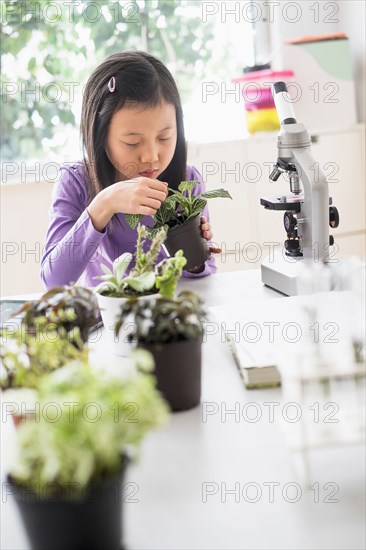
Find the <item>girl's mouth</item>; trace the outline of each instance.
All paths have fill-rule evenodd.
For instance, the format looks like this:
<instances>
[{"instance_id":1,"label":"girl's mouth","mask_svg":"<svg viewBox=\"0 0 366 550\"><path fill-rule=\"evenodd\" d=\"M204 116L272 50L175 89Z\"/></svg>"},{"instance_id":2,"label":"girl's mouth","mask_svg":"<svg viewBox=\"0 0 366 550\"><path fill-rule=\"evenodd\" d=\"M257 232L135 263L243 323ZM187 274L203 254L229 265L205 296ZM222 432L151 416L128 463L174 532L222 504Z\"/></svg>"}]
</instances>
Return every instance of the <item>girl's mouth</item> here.
<instances>
[{"instance_id":1,"label":"girl's mouth","mask_svg":"<svg viewBox=\"0 0 366 550\"><path fill-rule=\"evenodd\" d=\"M151 170L153 171L148 171L140 172L139 175L143 177L152 178L158 173L158 170Z\"/></svg>"}]
</instances>

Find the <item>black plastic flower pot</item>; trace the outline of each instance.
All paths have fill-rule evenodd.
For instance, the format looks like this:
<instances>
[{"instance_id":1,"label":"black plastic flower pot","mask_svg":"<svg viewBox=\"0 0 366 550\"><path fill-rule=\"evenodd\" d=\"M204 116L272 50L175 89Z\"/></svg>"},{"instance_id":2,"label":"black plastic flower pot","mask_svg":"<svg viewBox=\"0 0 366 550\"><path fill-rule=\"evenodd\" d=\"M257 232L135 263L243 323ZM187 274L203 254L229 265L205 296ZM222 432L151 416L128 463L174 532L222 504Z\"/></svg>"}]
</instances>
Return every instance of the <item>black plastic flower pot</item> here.
<instances>
[{"instance_id":1,"label":"black plastic flower pot","mask_svg":"<svg viewBox=\"0 0 366 550\"><path fill-rule=\"evenodd\" d=\"M66 497L63 491L62 496L52 484L43 494L39 495L18 485L8 476L7 482L18 506L31 546L33 550L99 550L103 548L110 550L122 550L122 504L123 496L122 485L126 464L121 471L103 482L85 491L82 498L77 498L73 493L72 483ZM53 487L55 494L49 494Z\"/></svg>"},{"instance_id":2,"label":"black plastic flower pot","mask_svg":"<svg viewBox=\"0 0 366 550\"><path fill-rule=\"evenodd\" d=\"M154 374L157 380L157 388L162 394L171 407L172 411L181 411L190 409L196 406L200 403L201 393L201 339L184 341L158 345L138 344L138 347L145 349L151 352L154 358L155 364L155 370Z\"/></svg>"},{"instance_id":3,"label":"black plastic flower pot","mask_svg":"<svg viewBox=\"0 0 366 550\"><path fill-rule=\"evenodd\" d=\"M181 225L169 228L166 240L164 244L172 257L181 248L188 262L183 269L188 270L202 266L207 259L209 254L207 241L202 237L200 223L201 216L199 215Z\"/></svg>"}]
</instances>

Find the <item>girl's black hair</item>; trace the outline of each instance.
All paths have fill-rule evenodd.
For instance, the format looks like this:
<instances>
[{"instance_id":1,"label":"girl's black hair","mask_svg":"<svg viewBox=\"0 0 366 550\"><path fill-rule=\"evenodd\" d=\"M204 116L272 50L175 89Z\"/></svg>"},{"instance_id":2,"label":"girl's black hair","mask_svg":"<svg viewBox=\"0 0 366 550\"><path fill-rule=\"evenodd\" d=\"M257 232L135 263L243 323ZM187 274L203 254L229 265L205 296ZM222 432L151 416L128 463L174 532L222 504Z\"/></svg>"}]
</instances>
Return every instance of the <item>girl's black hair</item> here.
<instances>
[{"instance_id":1,"label":"girl's black hair","mask_svg":"<svg viewBox=\"0 0 366 550\"><path fill-rule=\"evenodd\" d=\"M111 55L100 65L96 68L89 78L84 91L81 120L81 136L84 155L84 168L91 185L89 192L89 200L93 199L99 191L118 181L115 168L109 159L106 152L106 144L109 125L114 114L121 109L127 102L141 104L147 107L154 107L165 101L174 105L176 113L177 139L175 151L171 162L164 172L159 176L159 180L168 182L169 186L176 189L181 181L185 179L186 165L186 143L184 134L183 117L181 102L178 90L172 75L162 62L146 52L136 51L129 51ZM111 77L115 77L115 90L111 92L108 86Z\"/></svg>"}]
</instances>

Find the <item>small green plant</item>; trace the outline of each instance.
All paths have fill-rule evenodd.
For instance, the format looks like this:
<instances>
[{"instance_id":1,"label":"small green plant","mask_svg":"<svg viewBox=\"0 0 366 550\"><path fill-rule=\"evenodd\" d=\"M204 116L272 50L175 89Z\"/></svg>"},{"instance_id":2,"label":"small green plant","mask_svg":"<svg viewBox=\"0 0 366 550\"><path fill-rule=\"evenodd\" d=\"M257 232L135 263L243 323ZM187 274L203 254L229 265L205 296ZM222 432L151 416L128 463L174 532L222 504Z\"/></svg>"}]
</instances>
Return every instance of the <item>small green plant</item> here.
<instances>
[{"instance_id":1,"label":"small green plant","mask_svg":"<svg viewBox=\"0 0 366 550\"><path fill-rule=\"evenodd\" d=\"M40 414L36 422L27 422L21 425L18 431L17 453L13 461L10 476L15 483L40 495L54 491L58 496L64 493L69 496L72 488L72 497L84 496L86 488L102 481L121 469L124 461L132 449L137 449L142 439L149 430L165 423L168 416L168 407L155 388L155 379L149 374L139 372L124 378L115 376L102 372L95 372L85 363L68 365L49 375L43 377L39 386L38 399L40 411L46 411L50 402L57 407L58 413L57 421L49 421L46 414ZM143 359L140 350L138 362L149 363L150 359Z\"/></svg>"},{"instance_id":2,"label":"small green plant","mask_svg":"<svg viewBox=\"0 0 366 550\"><path fill-rule=\"evenodd\" d=\"M165 240L167 232L165 228L161 228L153 235L150 247L146 253L144 244L148 235L147 227L139 224L137 228L137 239L135 257L135 266L127 276L125 274L132 260L132 255L129 253L124 253L114 261L112 270L108 268L105 264L101 264L101 268L105 274L94 278L104 281L95 288L96 292L105 295L119 297L127 297L152 294L159 292L163 295L173 297L176 286L181 274L186 261L181 250L176 253L174 257L169 258L162 260L159 264L155 265L161 246Z\"/></svg>"},{"instance_id":3,"label":"small green plant","mask_svg":"<svg viewBox=\"0 0 366 550\"><path fill-rule=\"evenodd\" d=\"M5 328L1 330L0 365L1 369L0 380L0 387L4 389L24 387L29 388L36 388L42 376L61 367L67 362L71 360L87 357L87 347L83 346L78 327L74 328L71 334L62 326L57 326L47 322L46 317L34 317L32 321L32 333L28 331L25 325L18 326L15 331L11 328Z\"/></svg>"},{"instance_id":4,"label":"small green plant","mask_svg":"<svg viewBox=\"0 0 366 550\"><path fill-rule=\"evenodd\" d=\"M155 223L152 228L147 228L148 235L152 237L162 228L170 228L184 223L200 214L206 205L207 199L214 198L232 198L228 191L222 188L206 192L196 195L192 194L193 189L200 183L195 180L191 181L182 181L179 185L177 190L169 188L170 194L153 217ZM135 229L143 216L128 214L125 219L131 228Z\"/></svg>"},{"instance_id":5,"label":"small green plant","mask_svg":"<svg viewBox=\"0 0 366 550\"><path fill-rule=\"evenodd\" d=\"M120 317L117 322L115 329L117 334L125 321L132 313L135 326L134 334L130 336L130 339L136 339L138 343L145 344L164 344L174 342L190 340L195 340L202 337L203 331L203 323L206 313L202 305L202 301L197 295L190 291L183 291L174 299L158 298L146 301L142 300L131 300L122 305Z\"/></svg>"},{"instance_id":6,"label":"small green plant","mask_svg":"<svg viewBox=\"0 0 366 550\"><path fill-rule=\"evenodd\" d=\"M86 288L72 285L63 285L65 286L55 287L48 291L38 300L24 304L19 313L23 313L22 322L28 333L39 331L41 323L43 329L50 328L60 331L60 336L65 336L70 338L76 328L78 329L77 334L82 338L77 338L74 343L82 346L82 342L86 341L88 337L89 329L97 323L99 318L99 309L96 297L92 291Z\"/></svg>"}]
</instances>

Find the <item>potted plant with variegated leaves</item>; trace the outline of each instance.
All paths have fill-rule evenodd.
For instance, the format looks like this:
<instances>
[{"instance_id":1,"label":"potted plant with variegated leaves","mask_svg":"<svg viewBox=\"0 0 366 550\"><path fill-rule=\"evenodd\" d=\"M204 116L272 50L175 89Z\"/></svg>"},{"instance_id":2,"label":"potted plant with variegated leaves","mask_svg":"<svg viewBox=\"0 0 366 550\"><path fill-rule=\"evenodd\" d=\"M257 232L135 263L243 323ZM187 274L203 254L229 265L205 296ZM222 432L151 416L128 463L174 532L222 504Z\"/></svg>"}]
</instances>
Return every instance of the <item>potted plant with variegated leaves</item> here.
<instances>
[{"instance_id":1,"label":"potted plant with variegated leaves","mask_svg":"<svg viewBox=\"0 0 366 550\"><path fill-rule=\"evenodd\" d=\"M174 255L178 249L182 249L187 261L185 268L187 270L201 267L207 259L209 254L207 241L201 236L201 214L207 203L207 199L214 198L232 198L228 191L224 189L220 189L212 190L196 195L192 193L199 182L195 181L182 181L179 185L177 190L169 189L170 193L164 202L153 217L155 222L153 226L147 229L149 235L153 235L162 228L166 228L167 234L165 245L171 256ZM141 215L126 215L126 222L135 229L142 217Z\"/></svg>"},{"instance_id":2,"label":"potted plant with variegated leaves","mask_svg":"<svg viewBox=\"0 0 366 550\"><path fill-rule=\"evenodd\" d=\"M13 327L6 326L1 329L0 336L1 340L0 355L0 387L4 392L3 401L6 412L12 415L15 425L28 419L34 418L35 392L43 375L56 371L68 362L74 360L85 360L88 354L88 349L81 339L79 327L74 326L72 332L68 331L68 326L50 322L43 316L39 315L38 317L33 317L29 326L24 324Z\"/></svg>"},{"instance_id":3,"label":"potted plant with variegated leaves","mask_svg":"<svg viewBox=\"0 0 366 550\"><path fill-rule=\"evenodd\" d=\"M168 258L156 263L159 252L166 238L166 228L161 228L152 235L148 232L148 228L139 224L137 228L137 238L135 256L135 265L128 275L126 273L134 257L129 253L124 253L114 261L112 269L108 268L105 264L101 264L103 275L94 277L102 281L95 289L104 326L109 336L110 348L113 352L119 355L128 355L131 350L131 345L126 337L133 331L133 325L127 321L116 335L115 328L116 319L119 315L121 307L126 300L130 298L150 297L158 293L164 296L172 297L186 261L182 251L178 250L173 257ZM151 238L151 244L145 252L145 243L148 239L148 234Z\"/></svg>"},{"instance_id":4,"label":"potted plant with variegated leaves","mask_svg":"<svg viewBox=\"0 0 366 550\"><path fill-rule=\"evenodd\" d=\"M155 364L154 373L157 379L157 386L173 411L187 410L199 404L201 393L201 354L203 330L203 324L206 313L201 300L197 295L189 291L181 291L176 298L172 299L156 296L150 300L130 300L123 305L116 329L125 322L126 318L132 318L135 328L135 337L137 341L137 349L143 348L153 354Z\"/></svg>"},{"instance_id":5,"label":"potted plant with variegated leaves","mask_svg":"<svg viewBox=\"0 0 366 550\"><path fill-rule=\"evenodd\" d=\"M100 313L97 301L94 293L90 289L74 285L65 285L57 287L51 288L38 299L25 303L18 313L22 316L21 322L28 334L35 333L40 330L40 320L43 319L42 330L45 331L49 329L59 331L61 338L69 338L76 346L81 347L87 341L90 329L98 323ZM76 338L72 337L76 330Z\"/></svg>"},{"instance_id":6,"label":"potted plant with variegated leaves","mask_svg":"<svg viewBox=\"0 0 366 550\"><path fill-rule=\"evenodd\" d=\"M0 351L0 387L4 390L18 388L36 388L41 375L54 371L63 366L65 362L87 356L88 352L87 346L83 346L78 327L73 329L72 338L64 327L48 325L41 316L32 320L33 331L29 333L23 324L13 327L6 326L1 328L0 333L1 344Z\"/></svg>"}]
</instances>

